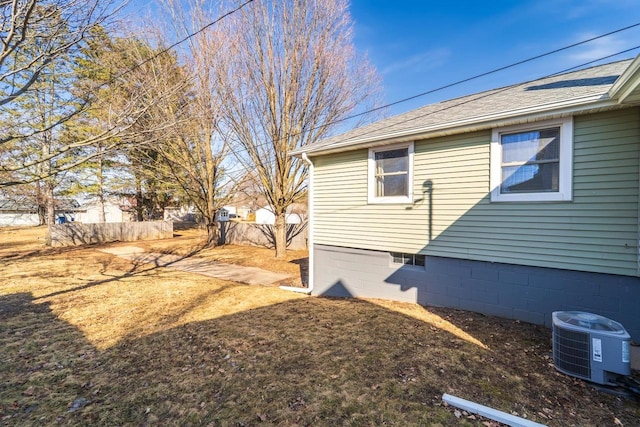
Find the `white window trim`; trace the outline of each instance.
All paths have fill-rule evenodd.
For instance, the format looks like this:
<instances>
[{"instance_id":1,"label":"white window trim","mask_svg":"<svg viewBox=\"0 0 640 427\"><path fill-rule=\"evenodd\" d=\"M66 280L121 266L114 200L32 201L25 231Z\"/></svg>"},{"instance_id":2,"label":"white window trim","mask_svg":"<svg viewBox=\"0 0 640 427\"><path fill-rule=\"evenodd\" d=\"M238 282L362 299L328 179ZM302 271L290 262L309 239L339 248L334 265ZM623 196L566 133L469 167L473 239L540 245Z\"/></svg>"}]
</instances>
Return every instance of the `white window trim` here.
<instances>
[{"instance_id":1,"label":"white window trim","mask_svg":"<svg viewBox=\"0 0 640 427\"><path fill-rule=\"evenodd\" d=\"M427 256L425 254L415 253L397 252L393 252L389 252L389 266L395 268L408 268L413 269L424 270L426 265L427 260ZM411 256L413 259L413 263L409 264L395 262L393 255L395 253L399 254L403 256ZM419 256L423 257L424 265L420 265L415 263L415 257L419 257Z\"/></svg>"},{"instance_id":2,"label":"white window trim","mask_svg":"<svg viewBox=\"0 0 640 427\"><path fill-rule=\"evenodd\" d=\"M573 142L573 117L552 120L493 129L490 153L490 178L491 202L535 202L558 201L572 201L572 190ZM502 157L501 134L510 133L548 128L560 125L559 182L559 192L524 193L514 194L500 194L500 188L502 181Z\"/></svg>"},{"instance_id":3,"label":"white window trim","mask_svg":"<svg viewBox=\"0 0 640 427\"><path fill-rule=\"evenodd\" d=\"M414 142L408 142L399 144L370 148L368 154L368 204L406 204L413 203L413 180ZM407 177L408 181L408 194L404 196L377 197L375 191L376 187L375 172L375 153L380 152L393 150L408 148L408 173Z\"/></svg>"}]
</instances>

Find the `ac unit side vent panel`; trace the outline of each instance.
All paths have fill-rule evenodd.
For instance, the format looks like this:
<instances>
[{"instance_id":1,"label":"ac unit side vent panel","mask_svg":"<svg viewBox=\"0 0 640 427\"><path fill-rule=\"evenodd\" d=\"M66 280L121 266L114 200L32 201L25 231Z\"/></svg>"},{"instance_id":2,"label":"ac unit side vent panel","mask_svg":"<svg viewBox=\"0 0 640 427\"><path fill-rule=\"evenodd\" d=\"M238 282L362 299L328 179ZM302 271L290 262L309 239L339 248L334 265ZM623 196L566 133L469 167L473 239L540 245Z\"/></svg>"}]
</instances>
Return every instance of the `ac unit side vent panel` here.
<instances>
[{"instance_id":1,"label":"ac unit side vent panel","mask_svg":"<svg viewBox=\"0 0 640 427\"><path fill-rule=\"evenodd\" d=\"M590 349L590 341L589 334L564 329L554 325L554 332L553 336L554 340L554 363L558 369L582 378L587 379L591 378Z\"/></svg>"}]
</instances>

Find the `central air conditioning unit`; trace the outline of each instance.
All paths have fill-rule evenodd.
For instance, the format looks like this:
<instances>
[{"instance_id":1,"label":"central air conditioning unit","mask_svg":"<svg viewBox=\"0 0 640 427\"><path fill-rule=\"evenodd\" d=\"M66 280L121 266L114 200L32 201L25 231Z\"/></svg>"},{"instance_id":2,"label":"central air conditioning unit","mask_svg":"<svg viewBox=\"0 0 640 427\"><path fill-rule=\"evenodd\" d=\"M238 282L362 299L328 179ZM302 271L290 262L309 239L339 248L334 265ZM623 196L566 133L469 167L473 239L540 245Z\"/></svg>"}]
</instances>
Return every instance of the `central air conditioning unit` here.
<instances>
[{"instance_id":1,"label":"central air conditioning unit","mask_svg":"<svg viewBox=\"0 0 640 427\"><path fill-rule=\"evenodd\" d=\"M552 313L553 329L553 356L554 364L557 370L566 374L600 384L615 385L618 377L630 375L630 336L621 324L602 316L590 313L577 311L558 311Z\"/></svg>"}]
</instances>

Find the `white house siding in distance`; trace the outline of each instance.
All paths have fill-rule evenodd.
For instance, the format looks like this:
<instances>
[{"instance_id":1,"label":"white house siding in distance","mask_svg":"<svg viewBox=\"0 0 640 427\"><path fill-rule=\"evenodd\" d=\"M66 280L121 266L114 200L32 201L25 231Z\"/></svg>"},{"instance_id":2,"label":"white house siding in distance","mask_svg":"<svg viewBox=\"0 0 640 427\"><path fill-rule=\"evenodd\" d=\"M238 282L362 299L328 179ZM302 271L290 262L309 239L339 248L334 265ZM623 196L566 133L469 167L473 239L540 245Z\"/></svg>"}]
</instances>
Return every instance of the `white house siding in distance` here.
<instances>
[{"instance_id":1,"label":"white house siding in distance","mask_svg":"<svg viewBox=\"0 0 640 427\"><path fill-rule=\"evenodd\" d=\"M39 223L39 219L37 214L28 213L22 212L0 212L0 226L37 226Z\"/></svg>"},{"instance_id":2,"label":"white house siding in distance","mask_svg":"<svg viewBox=\"0 0 640 427\"><path fill-rule=\"evenodd\" d=\"M100 223L100 213L98 204L94 203L91 203L84 206L85 211L79 212L75 215L75 221L85 223ZM121 210L119 204L109 202L104 203L105 215L105 222L110 223L126 222L128 218L127 214Z\"/></svg>"},{"instance_id":3,"label":"white house siding in distance","mask_svg":"<svg viewBox=\"0 0 640 427\"><path fill-rule=\"evenodd\" d=\"M266 208L261 208L256 210L255 215L255 224L275 224L275 215L270 209ZM288 213L285 218L286 224L299 224L303 221L300 215L296 213Z\"/></svg>"}]
</instances>

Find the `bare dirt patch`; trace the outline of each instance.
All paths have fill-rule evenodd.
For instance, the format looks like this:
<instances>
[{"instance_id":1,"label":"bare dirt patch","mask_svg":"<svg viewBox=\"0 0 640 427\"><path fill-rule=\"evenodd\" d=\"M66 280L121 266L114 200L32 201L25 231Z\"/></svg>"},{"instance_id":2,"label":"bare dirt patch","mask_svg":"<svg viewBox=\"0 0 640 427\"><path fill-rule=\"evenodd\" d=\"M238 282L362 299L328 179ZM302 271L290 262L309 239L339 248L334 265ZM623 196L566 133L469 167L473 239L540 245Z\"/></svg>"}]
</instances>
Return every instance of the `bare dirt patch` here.
<instances>
[{"instance_id":1,"label":"bare dirt patch","mask_svg":"<svg viewBox=\"0 0 640 427\"><path fill-rule=\"evenodd\" d=\"M555 372L551 358L551 331L542 327L450 309L426 309L415 305L375 300L349 300L309 297L281 290L276 286L250 286L123 260L90 247L61 250L44 248L38 238L43 229L0 230L0 425L208 425L212 426L301 425L492 425L488 422L443 406L441 397L444 392L553 426L639 425L640 407L638 401L604 393L586 383ZM151 251L186 255L197 253L199 257L299 274L306 252L290 253L287 260L274 260L272 251L255 248L229 247L202 249L198 231L180 231L174 240L135 243Z\"/></svg>"}]
</instances>

